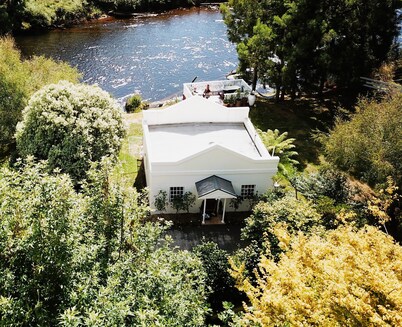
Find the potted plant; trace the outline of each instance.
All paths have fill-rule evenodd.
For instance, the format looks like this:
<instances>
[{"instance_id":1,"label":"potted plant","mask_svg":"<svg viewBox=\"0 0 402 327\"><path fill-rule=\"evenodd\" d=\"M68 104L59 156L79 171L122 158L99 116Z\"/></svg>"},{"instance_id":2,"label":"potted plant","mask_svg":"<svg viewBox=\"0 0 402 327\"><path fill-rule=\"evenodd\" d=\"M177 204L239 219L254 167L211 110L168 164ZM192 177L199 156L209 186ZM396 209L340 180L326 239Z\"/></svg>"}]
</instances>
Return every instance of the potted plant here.
<instances>
[{"instance_id":1,"label":"potted plant","mask_svg":"<svg viewBox=\"0 0 402 327\"><path fill-rule=\"evenodd\" d=\"M235 106L238 107L242 106L241 96L241 92L239 88L236 92L236 95Z\"/></svg>"},{"instance_id":2,"label":"potted plant","mask_svg":"<svg viewBox=\"0 0 402 327\"><path fill-rule=\"evenodd\" d=\"M235 94L234 96L233 94L231 97L230 95L229 102L229 107L231 107L235 106L236 98Z\"/></svg>"}]
</instances>

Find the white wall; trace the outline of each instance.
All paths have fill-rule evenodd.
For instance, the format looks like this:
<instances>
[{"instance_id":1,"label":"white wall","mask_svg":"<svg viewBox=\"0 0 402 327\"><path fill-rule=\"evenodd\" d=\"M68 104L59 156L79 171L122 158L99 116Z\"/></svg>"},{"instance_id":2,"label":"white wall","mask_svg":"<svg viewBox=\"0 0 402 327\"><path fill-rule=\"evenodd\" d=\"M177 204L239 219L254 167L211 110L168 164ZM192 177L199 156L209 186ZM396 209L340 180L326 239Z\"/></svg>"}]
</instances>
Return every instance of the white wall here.
<instances>
[{"instance_id":1,"label":"white wall","mask_svg":"<svg viewBox=\"0 0 402 327\"><path fill-rule=\"evenodd\" d=\"M184 192L190 191L197 196L197 191L194 183L210 176L210 174L203 174L201 171L196 174L192 175L182 175L180 174L167 176L163 175L153 176L152 183L149 188L150 190L150 194L151 208L155 209L153 203L156 195L162 190L166 191L169 197L170 187L184 187ZM236 173L238 174L221 172L215 175L231 181L236 194L240 195L242 185L256 185L255 191L261 195L273 186L272 177L275 173L274 172L268 173L259 173L261 174ZM198 213L203 200L197 200L195 205L192 207L191 212ZM248 201L244 201L243 207L239 209L248 210ZM170 207L169 207L167 212L173 213L176 211ZM227 211L235 211L227 205Z\"/></svg>"},{"instance_id":2,"label":"white wall","mask_svg":"<svg viewBox=\"0 0 402 327\"><path fill-rule=\"evenodd\" d=\"M232 152L217 145L211 150L179 163L151 163L152 179L149 185L151 207L154 208L153 203L155 195L161 190L165 190L169 194L170 187L185 187L184 192L190 191L197 196L195 183L212 175L216 175L231 181L235 190L236 194L240 195L241 189L241 185L256 185L255 191L262 194L272 187L272 178L277 172L278 157L271 157L262 159L257 161ZM198 212L201 204L203 200L198 200L190 212ZM248 206L245 201L244 206L239 209L247 210ZM229 207L227 211L233 211ZM169 212L175 212L171 208Z\"/></svg>"},{"instance_id":3,"label":"white wall","mask_svg":"<svg viewBox=\"0 0 402 327\"><path fill-rule=\"evenodd\" d=\"M146 175L151 207L154 209L154 199L161 189L169 193L170 187L184 187L184 192L190 191L197 196L195 183L212 175L216 175L231 181L236 193L240 195L242 185L256 185L255 191L262 194L272 187L272 177L276 174L279 158L270 156L250 121L248 117L249 108L229 108L216 104L201 97L195 96L162 110L148 110L144 112L143 121L144 145ZM154 162L149 154L150 140L148 125L187 123L193 122L239 122L243 123L261 155L261 157L250 158L223 147L217 144L213 144L208 148L198 153L176 162L169 161L163 162ZM191 211L195 213L199 212L202 200L197 200ZM248 210L247 200L240 209ZM229 206L227 201L227 211L234 211ZM174 213L175 209L169 208L167 212Z\"/></svg>"}]
</instances>

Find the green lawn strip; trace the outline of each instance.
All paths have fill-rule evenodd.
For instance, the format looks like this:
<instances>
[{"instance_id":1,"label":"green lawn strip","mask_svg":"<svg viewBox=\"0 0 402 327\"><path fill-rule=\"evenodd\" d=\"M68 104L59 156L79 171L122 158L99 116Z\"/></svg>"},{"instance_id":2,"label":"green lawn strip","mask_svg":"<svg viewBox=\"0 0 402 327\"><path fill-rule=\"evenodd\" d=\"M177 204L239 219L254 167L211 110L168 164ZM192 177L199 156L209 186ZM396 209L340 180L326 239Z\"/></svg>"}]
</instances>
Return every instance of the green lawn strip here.
<instances>
[{"instance_id":1,"label":"green lawn strip","mask_svg":"<svg viewBox=\"0 0 402 327\"><path fill-rule=\"evenodd\" d=\"M123 141L121 150L119 154L119 162L120 164L116 166L115 173L115 178L119 178L123 180L124 184L128 186L132 186L137 176L138 170L138 160L140 159L140 155L142 143L142 127L141 123L142 115L141 113L134 113L130 114L124 114L123 119L126 126L126 135Z\"/></svg>"}]
</instances>

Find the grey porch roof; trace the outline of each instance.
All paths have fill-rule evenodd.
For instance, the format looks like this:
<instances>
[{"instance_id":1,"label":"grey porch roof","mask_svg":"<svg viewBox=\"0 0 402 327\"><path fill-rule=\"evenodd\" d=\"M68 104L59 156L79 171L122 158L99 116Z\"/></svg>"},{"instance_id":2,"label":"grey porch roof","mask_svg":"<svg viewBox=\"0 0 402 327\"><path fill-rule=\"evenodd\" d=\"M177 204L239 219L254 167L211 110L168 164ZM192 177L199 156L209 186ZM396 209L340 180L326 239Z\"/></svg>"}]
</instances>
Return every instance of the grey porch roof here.
<instances>
[{"instance_id":1,"label":"grey porch roof","mask_svg":"<svg viewBox=\"0 0 402 327\"><path fill-rule=\"evenodd\" d=\"M225 193L231 196L231 197L235 197L237 196L234 190L232 183L228 180L222 178L215 175L209 177L199 181L195 183L198 195L199 198L207 195L216 191L220 191Z\"/></svg>"}]
</instances>

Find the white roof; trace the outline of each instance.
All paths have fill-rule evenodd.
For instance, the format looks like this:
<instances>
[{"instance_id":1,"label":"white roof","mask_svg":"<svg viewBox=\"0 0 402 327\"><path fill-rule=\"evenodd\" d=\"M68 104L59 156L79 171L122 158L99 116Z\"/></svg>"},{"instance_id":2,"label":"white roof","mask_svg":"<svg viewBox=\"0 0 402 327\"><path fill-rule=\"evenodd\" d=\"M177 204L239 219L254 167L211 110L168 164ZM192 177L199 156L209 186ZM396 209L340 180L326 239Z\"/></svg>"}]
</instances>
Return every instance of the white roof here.
<instances>
[{"instance_id":1,"label":"white roof","mask_svg":"<svg viewBox=\"0 0 402 327\"><path fill-rule=\"evenodd\" d=\"M148 155L150 162L176 162L215 147L220 147L254 160L258 160L271 158L252 125L248 117L249 107L228 108L210 101L201 97L192 97L164 109L143 111L143 123L145 146L145 150Z\"/></svg>"},{"instance_id":2,"label":"white roof","mask_svg":"<svg viewBox=\"0 0 402 327\"><path fill-rule=\"evenodd\" d=\"M253 158L260 158L261 156L246 129L243 123L186 123L182 124L154 125L149 126L150 143L149 154L154 162L173 162L181 160L213 146L218 145L248 157Z\"/></svg>"}]
</instances>

